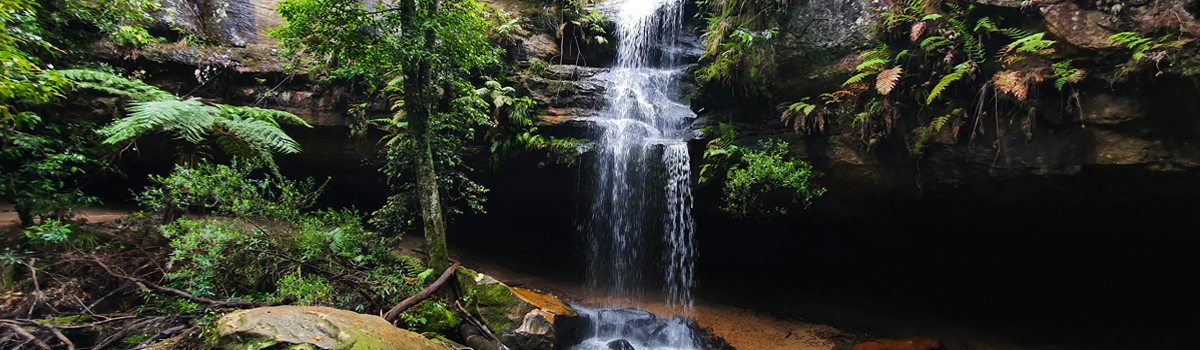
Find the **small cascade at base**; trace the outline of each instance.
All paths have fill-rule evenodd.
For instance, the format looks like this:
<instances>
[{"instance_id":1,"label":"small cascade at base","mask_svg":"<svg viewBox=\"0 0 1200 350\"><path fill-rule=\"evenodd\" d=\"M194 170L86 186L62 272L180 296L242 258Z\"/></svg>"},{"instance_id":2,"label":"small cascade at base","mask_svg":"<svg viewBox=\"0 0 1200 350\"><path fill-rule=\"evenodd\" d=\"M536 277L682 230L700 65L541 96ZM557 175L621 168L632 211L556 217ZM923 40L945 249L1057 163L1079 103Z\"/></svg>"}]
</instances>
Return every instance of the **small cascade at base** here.
<instances>
[{"instance_id":1,"label":"small cascade at base","mask_svg":"<svg viewBox=\"0 0 1200 350\"><path fill-rule=\"evenodd\" d=\"M649 312L631 309L590 309L577 307L576 311L590 323L590 337L581 343L569 348L569 350L626 350L630 349L643 350L692 350L700 348L701 343L694 330L695 324L688 319L678 316L668 319L659 318Z\"/></svg>"}]
</instances>

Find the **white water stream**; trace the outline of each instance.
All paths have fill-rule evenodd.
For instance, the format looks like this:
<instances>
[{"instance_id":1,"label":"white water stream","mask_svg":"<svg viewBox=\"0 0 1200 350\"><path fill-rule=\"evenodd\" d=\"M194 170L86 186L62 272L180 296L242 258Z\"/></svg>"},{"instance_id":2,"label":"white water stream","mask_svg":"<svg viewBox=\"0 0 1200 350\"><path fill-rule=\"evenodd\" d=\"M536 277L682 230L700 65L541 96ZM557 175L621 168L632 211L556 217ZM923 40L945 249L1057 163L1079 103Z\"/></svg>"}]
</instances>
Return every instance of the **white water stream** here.
<instances>
[{"instance_id":1,"label":"white water stream","mask_svg":"<svg viewBox=\"0 0 1200 350\"><path fill-rule=\"evenodd\" d=\"M615 0L604 5L610 8L617 25L617 65L599 77L608 83L604 104L597 118L599 149L591 165L595 190L587 226L589 240L588 273L590 287L618 297L639 297L645 295L649 286L662 286L669 304L690 308L693 302L691 292L694 286L693 267L695 257L691 186L690 160L686 142L691 121L695 116L687 105L679 102L679 81L686 67L679 64L678 49L673 49L681 24L683 0Z\"/></svg>"},{"instance_id":2,"label":"white water stream","mask_svg":"<svg viewBox=\"0 0 1200 350\"><path fill-rule=\"evenodd\" d=\"M692 207L690 158L687 146L689 124L695 116L687 105L679 102L679 82L686 68L679 63L676 37L681 25L682 0L615 0L608 3L617 26L617 65L599 77L608 83L605 101L597 119L599 149L590 166L595 187L586 229L589 241L588 260L588 281L591 288L618 297L641 297L647 294L645 288L661 286L667 302L690 313L694 284L693 267L696 256ZM580 310L592 323L594 335L572 350L609 349L609 342L624 340L639 350L695 350L700 346L684 318L660 319L646 312L624 309Z\"/></svg>"}]
</instances>

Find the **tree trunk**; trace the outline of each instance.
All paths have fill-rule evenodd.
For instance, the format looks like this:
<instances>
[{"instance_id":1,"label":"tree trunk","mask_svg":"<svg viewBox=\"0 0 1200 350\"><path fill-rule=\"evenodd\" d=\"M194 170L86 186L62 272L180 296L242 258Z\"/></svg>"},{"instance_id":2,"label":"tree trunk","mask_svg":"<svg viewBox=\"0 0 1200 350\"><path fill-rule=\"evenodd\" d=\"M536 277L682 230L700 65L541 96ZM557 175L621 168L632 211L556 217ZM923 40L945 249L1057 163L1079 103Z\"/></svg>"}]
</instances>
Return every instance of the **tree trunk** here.
<instances>
[{"instance_id":1,"label":"tree trunk","mask_svg":"<svg viewBox=\"0 0 1200 350\"><path fill-rule=\"evenodd\" d=\"M445 236L445 229L430 144L431 130L430 125L435 91L432 87L432 67L427 59L417 58L415 64L409 64L404 67L407 78L405 82L405 103L408 113L410 131L418 160L417 173L417 189L424 225L424 232L428 245L429 267L439 273L444 272L449 266ZM426 49L433 51L436 40L436 32L431 28L427 28L424 33ZM407 23L414 23L415 16L415 2L410 0L404 3L402 9L409 17ZM429 21L437 15L440 5L440 0L432 0L428 4Z\"/></svg>"}]
</instances>

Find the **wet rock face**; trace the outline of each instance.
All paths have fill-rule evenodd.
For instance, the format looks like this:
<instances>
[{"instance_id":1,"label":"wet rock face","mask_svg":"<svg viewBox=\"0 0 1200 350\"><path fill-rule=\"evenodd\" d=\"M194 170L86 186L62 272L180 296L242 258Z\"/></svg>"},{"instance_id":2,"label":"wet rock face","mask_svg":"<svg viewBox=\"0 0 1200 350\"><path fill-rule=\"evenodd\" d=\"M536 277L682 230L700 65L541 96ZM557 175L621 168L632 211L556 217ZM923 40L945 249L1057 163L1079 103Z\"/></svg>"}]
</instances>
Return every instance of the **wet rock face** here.
<instances>
[{"instance_id":1,"label":"wet rock face","mask_svg":"<svg viewBox=\"0 0 1200 350\"><path fill-rule=\"evenodd\" d=\"M635 350L632 344L628 341L624 339L618 339L608 343L607 346L610 350Z\"/></svg>"},{"instance_id":2,"label":"wet rock face","mask_svg":"<svg viewBox=\"0 0 1200 350\"><path fill-rule=\"evenodd\" d=\"M827 85L834 86L840 85L841 74L851 73L857 63L838 64L848 58L852 62L857 56L856 50L871 40L869 27L874 20L874 14L869 8L875 3L861 0L839 0L835 1L808 1L795 7L781 29L776 50L776 59L779 75L774 84L781 89L777 92L783 96L812 94Z\"/></svg>"},{"instance_id":3,"label":"wet rock face","mask_svg":"<svg viewBox=\"0 0 1200 350\"><path fill-rule=\"evenodd\" d=\"M161 3L160 9L154 15L155 19L164 23L181 29L192 35L216 42L222 45L241 47L258 44L271 44L275 42L266 34L269 29L285 23L276 11L278 0L166 0Z\"/></svg>"}]
</instances>

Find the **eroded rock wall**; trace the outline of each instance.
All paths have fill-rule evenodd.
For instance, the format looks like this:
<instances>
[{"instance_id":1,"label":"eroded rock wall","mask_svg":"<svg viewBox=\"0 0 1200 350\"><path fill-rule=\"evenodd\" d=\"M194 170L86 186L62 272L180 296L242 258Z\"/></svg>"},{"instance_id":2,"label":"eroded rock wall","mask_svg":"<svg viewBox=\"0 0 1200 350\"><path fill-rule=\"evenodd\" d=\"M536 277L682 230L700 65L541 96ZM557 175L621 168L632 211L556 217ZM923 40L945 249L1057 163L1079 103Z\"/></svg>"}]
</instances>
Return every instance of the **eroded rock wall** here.
<instances>
[{"instance_id":1,"label":"eroded rock wall","mask_svg":"<svg viewBox=\"0 0 1200 350\"><path fill-rule=\"evenodd\" d=\"M993 99L984 85L991 76L976 78L971 96L952 102L964 111L954 115L943 129L929 134L924 147L913 150L913 130L926 126L917 120L951 112L949 108L902 100L903 110L889 132L864 131L851 114L828 117L821 131L794 131L780 122L777 105L840 90L862 61L860 54L872 48L877 40L897 40L880 36L870 27L879 20L879 7L893 4L855 0L803 1L792 5L781 18L774 52L778 75L769 82L768 97L748 103L732 96L716 95L703 100L701 115L716 120L733 120L744 138L737 143L752 146L758 139L779 138L791 141L792 155L810 161L827 174L821 181L830 189L824 200L856 199L912 199L945 196L982 202L1034 201L1047 198L1068 201L1110 200L1114 198L1198 198L1194 184L1200 164L1200 104L1195 97L1200 95L1192 61L1185 55L1172 61L1165 59L1140 71L1120 71L1132 52L1109 39L1114 33L1133 32L1144 38L1168 35L1190 42L1198 27L1195 2L1179 0L1106 1L1037 0L1033 1L980 0L958 2L977 12L1007 18L1029 32L1045 31L1048 39L1057 40L1053 61L1070 60L1090 73L1086 79L1060 92L1047 85L1030 93L1035 102L1021 106ZM710 201L717 202L716 189L706 189Z\"/></svg>"}]
</instances>

